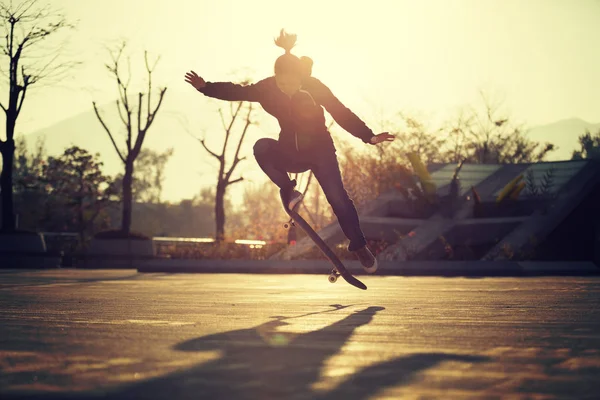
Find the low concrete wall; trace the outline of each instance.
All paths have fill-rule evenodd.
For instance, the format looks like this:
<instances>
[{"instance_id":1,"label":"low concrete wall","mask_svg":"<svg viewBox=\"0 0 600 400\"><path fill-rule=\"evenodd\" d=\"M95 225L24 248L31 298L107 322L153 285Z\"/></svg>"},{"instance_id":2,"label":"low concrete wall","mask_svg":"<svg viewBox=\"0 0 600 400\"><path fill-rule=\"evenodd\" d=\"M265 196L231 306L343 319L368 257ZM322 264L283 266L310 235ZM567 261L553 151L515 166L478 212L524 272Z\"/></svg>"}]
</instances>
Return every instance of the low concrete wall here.
<instances>
[{"instance_id":1,"label":"low concrete wall","mask_svg":"<svg viewBox=\"0 0 600 400\"><path fill-rule=\"evenodd\" d=\"M58 255L56 255L41 253L34 254L30 253L4 253L0 255L0 268L21 269L37 269L60 268L62 257Z\"/></svg>"},{"instance_id":2,"label":"low concrete wall","mask_svg":"<svg viewBox=\"0 0 600 400\"><path fill-rule=\"evenodd\" d=\"M13 234L0 234L0 268L21 268L34 269L59 268L61 264L61 255L55 254L47 253L44 238L42 234L30 234L17 233Z\"/></svg>"},{"instance_id":3,"label":"low concrete wall","mask_svg":"<svg viewBox=\"0 0 600 400\"><path fill-rule=\"evenodd\" d=\"M46 253L46 247L43 235L41 233L33 234L24 234L17 233L13 234L0 234L0 253Z\"/></svg>"},{"instance_id":4,"label":"low concrete wall","mask_svg":"<svg viewBox=\"0 0 600 400\"><path fill-rule=\"evenodd\" d=\"M91 240L90 245L85 255L98 256L133 256L135 257L154 256L155 254L154 242L152 240L114 239L97 239L95 238Z\"/></svg>"},{"instance_id":5,"label":"low concrete wall","mask_svg":"<svg viewBox=\"0 0 600 400\"><path fill-rule=\"evenodd\" d=\"M80 269L135 269L139 266L144 264L144 262L153 258L154 257L114 256L102 256L80 255L75 258L74 267Z\"/></svg>"},{"instance_id":6,"label":"low concrete wall","mask_svg":"<svg viewBox=\"0 0 600 400\"><path fill-rule=\"evenodd\" d=\"M90 269L123 269L136 268L140 263L154 258L156 253L153 240L125 239L99 239L93 238L85 254L76 255L75 267L79 268Z\"/></svg>"}]
</instances>

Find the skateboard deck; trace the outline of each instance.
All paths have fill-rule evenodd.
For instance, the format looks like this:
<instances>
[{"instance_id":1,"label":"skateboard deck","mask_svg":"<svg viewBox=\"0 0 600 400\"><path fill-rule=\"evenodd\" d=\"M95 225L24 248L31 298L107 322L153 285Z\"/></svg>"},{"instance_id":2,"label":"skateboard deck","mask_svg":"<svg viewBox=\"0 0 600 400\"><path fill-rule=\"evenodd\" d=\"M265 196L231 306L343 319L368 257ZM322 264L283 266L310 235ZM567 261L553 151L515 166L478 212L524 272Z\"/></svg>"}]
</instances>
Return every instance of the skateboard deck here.
<instances>
[{"instance_id":1,"label":"skateboard deck","mask_svg":"<svg viewBox=\"0 0 600 400\"><path fill-rule=\"evenodd\" d=\"M336 282L337 276L341 276L346 281L350 284L365 291L368 287L362 282L353 276L345 267L341 261L323 240L303 218L295 210L291 210L287 207L283 206L285 210L290 217L293 224L297 224L311 239L334 266L332 272L329 277L329 281L332 283Z\"/></svg>"}]
</instances>

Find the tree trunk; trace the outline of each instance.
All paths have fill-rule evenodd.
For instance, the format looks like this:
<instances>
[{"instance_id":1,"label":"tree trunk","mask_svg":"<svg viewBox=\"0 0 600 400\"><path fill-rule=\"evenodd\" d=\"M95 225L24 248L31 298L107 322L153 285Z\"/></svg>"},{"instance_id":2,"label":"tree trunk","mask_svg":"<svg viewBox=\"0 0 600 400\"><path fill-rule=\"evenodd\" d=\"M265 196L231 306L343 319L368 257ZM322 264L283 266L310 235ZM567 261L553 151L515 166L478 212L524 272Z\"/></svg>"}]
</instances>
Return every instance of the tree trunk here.
<instances>
[{"instance_id":1,"label":"tree trunk","mask_svg":"<svg viewBox=\"0 0 600 400\"><path fill-rule=\"evenodd\" d=\"M83 212L83 206L81 200L80 201L78 207L78 223L79 239L82 246L85 241L85 226Z\"/></svg>"},{"instance_id":2,"label":"tree trunk","mask_svg":"<svg viewBox=\"0 0 600 400\"><path fill-rule=\"evenodd\" d=\"M16 221L14 212L13 191L13 181L12 177L13 171L13 165L15 146L14 140L12 139L14 131L14 123L7 122L7 135L8 139L0 145L0 152L2 155L2 171L0 175L0 184L2 211L2 225L1 230L5 232L13 232L16 228Z\"/></svg>"},{"instance_id":3,"label":"tree trunk","mask_svg":"<svg viewBox=\"0 0 600 400\"><path fill-rule=\"evenodd\" d=\"M222 182L218 182L216 191L215 206L216 233L216 242L219 243L223 241L225 237L224 227L225 225L225 219L224 200L226 188L225 184Z\"/></svg>"},{"instance_id":4,"label":"tree trunk","mask_svg":"<svg viewBox=\"0 0 600 400\"><path fill-rule=\"evenodd\" d=\"M593 257L593 261L596 265L596 266L600 267L600 210L596 207L592 212L594 220L594 234ZM591 199L597 199L593 202L597 205L600 200L600 184L594 191Z\"/></svg>"},{"instance_id":5,"label":"tree trunk","mask_svg":"<svg viewBox=\"0 0 600 400\"><path fill-rule=\"evenodd\" d=\"M125 235L129 235L131 226L132 214L132 188L133 166L133 161L127 160L125 168L125 172L122 183L123 201L122 217L122 221L121 230Z\"/></svg>"},{"instance_id":6,"label":"tree trunk","mask_svg":"<svg viewBox=\"0 0 600 400\"><path fill-rule=\"evenodd\" d=\"M80 243L83 247L84 241L84 229L85 231L84 218L83 206L84 200L84 189L83 174L83 170L78 170L78 174L79 174L78 178L79 184L78 191L76 195L77 205L76 203L77 221L77 231Z\"/></svg>"}]
</instances>

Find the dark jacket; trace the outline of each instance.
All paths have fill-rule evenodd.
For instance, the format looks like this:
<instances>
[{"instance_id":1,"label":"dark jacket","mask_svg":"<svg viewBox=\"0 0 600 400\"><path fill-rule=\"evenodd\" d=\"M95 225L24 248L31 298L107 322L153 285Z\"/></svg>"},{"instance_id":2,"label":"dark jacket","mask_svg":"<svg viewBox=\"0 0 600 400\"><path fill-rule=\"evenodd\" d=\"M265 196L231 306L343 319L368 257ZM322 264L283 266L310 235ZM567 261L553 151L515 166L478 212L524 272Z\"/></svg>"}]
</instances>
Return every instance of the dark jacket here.
<instances>
[{"instance_id":1,"label":"dark jacket","mask_svg":"<svg viewBox=\"0 0 600 400\"><path fill-rule=\"evenodd\" d=\"M259 102L265 111L277 118L281 129L279 136L280 143L286 148L294 148L298 151L308 151L324 148L333 147L333 142L325 124L323 107L327 110L338 124L353 135L368 143L374 135L364 122L338 100L327 86L314 77L310 77L303 82L302 89L291 98L280 91L276 84L275 77L270 77L246 86L227 82L207 82L205 87L199 91L207 96L228 101L246 101Z\"/></svg>"}]
</instances>

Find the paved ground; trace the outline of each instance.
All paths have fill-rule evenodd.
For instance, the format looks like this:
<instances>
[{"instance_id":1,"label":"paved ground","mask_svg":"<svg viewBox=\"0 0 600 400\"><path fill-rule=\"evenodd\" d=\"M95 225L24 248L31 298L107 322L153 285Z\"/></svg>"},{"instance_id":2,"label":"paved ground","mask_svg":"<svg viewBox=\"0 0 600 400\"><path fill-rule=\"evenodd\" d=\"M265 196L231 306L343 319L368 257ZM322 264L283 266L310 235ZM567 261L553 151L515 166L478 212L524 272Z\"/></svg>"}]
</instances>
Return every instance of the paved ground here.
<instances>
[{"instance_id":1,"label":"paved ground","mask_svg":"<svg viewBox=\"0 0 600 400\"><path fill-rule=\"evenodd\" d=\"M551 277L547 278L443 278L363 277L370 290L362 292L341 281L331 286L325 276L181 274L141 274L132 270L118 271L51 270L47 271L0 271L0 398L7 399L24 397L39 398L227 399L391 399L508 398L512 399L593 398L600 396L600 278Z\"/></svg>"}]
</instances>

